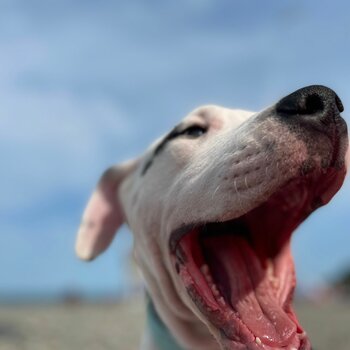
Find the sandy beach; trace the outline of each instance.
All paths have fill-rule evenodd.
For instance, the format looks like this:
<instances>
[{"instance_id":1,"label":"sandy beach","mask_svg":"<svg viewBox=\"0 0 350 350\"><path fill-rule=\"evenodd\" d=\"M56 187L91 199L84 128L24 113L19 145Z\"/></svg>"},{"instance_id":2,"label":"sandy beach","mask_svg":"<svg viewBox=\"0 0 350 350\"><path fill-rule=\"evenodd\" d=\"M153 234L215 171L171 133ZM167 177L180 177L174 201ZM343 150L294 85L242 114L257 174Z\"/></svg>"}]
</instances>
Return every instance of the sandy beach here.
<instances>
[{"instance_id":1,"label":"sandy beach","mask_svg":"<svg viewBox=\"0 0 350 350\"><path fill-rule=\"evenodd\" d=\"M0 306L0 350L132 350L137 349L144 322L144 313L143 302L140 298L126 302L120 303L103 303L87 304L83 303L71 304ZM321 304L315 304L303 302L299 302L296 306L300 321L311 337L315 350L348 350L350 342L350 303L336 302Z\"/></svg>"}]
</instances>

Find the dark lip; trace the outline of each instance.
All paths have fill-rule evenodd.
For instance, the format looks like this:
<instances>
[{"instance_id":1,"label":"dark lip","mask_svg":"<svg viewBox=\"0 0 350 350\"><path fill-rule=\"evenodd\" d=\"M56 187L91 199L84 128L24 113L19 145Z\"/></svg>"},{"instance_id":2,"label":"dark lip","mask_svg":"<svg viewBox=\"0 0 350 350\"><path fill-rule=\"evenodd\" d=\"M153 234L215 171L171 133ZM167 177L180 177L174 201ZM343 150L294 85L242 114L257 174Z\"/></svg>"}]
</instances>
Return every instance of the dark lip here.
<instances>
[{"instance_id":1,"label":"dark lip","mask_svg":"<svg viewBox=\"0 0 350 350\"><path fill-rule=\"evenodd\" d=\"M169 243L170 252L171 254L175 254L176 253L178 244L182 237L187 234L187 233L200 227L206 224L205 222L199 222L197 223L192 223L185 225L182 226L176 229L172 232L170 236Z\"/></svg>"}]
</instances>

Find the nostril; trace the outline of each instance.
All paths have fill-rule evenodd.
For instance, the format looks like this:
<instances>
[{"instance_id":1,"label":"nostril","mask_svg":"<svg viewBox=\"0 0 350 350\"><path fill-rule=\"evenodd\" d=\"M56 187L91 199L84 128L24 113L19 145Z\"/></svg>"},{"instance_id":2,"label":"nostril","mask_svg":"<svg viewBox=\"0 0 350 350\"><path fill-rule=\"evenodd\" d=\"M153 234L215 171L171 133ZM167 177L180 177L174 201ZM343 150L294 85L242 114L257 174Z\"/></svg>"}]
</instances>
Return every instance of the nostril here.
<instances>
[{"instance_id":1,"label":"nostril","mask_svg":"<svg viewBox=\"0 0 350 350\"><path fill-rule=\"evenodd\" d=\"M276 105L276 113L282 116L316 116L320 118L326 117L331 113L343 112L344 109L341 101L334 91L324 86L318 85L312 85L298 90L280 100Z\"/></svg>"},{"instance_id":2,"label":"nostril","mask_svg":"<svg viewBox=\"0 0 350 350\"><path fill-rule=\"evenodd\" d=\"M313 94L306 97L304 104L299 105L298 115L299 114L315 114L324 110L324 103L321 97L317 94Z\"/></svg>"},{"instance_id":3,"label":"nostril","mask_svg":"<svg viewBox=\"0 0 350 350\"><path fill-rule=\"evenodd\" d=\"M295 93L291 94L279 101L276 107L277 113L281 114L290 115L310 115L318 113L323 111L325 107L324 100L322 96L316 92L310 94L306 94L300 90Z\"/></svg>"}]
</instances>

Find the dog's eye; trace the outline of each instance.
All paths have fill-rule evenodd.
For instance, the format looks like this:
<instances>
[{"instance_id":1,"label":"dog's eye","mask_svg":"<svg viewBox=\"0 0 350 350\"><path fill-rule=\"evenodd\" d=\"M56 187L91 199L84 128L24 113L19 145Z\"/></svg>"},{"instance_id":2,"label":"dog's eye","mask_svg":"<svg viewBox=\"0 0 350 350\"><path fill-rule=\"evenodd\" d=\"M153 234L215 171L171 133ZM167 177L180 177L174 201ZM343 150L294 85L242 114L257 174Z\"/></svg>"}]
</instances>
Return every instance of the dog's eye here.
<instances>
[{"instance_id":1,"label":"dog's eye","mask_svg":"<svg viewBox=\"0 0 350 350\"><path fill-rule=\"evenodd\" d=\"M196 138L201 136L207 132L207 128L203 127L199 125L192 125L179 133L179 136L187 136L192 138Z\"/></svg>"}]
</instances>

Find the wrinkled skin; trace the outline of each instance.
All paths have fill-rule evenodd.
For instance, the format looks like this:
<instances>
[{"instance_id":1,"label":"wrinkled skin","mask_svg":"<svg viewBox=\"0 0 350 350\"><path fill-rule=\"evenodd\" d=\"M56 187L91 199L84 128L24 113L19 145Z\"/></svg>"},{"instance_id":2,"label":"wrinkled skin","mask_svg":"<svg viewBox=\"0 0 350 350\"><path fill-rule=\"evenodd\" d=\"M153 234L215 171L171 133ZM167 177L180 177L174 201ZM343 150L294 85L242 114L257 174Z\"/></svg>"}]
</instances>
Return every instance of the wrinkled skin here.
<instances>
[{"instance_id":1,"label":"wrinkled skin","mask_svg":"<svg viewBox=\"0 0 350 350\"><path fill-rule=\"evenodd\" d=\"M316 171L333 165L341 174L335 189L325 196L324 202L328 202L340 185L345 174L344 158L348 144L346 131L339 131L336 160L334 160L334 145L327 135L298 127L294 127L275 114L275 105L258 113L229 109L216 106L205 106L192 111L181 123L183 129L192 125L202 126L207 132L199 137L177 137L168 142L164 147L160 147L163 137L155 142L144 155L135 160L111 168L103 176L85 212L77 243L77 252L82 259L91 260L107 248L119 226L126 221L134 235L134 255L144 277L147 290L161 319L184 349L212 350L225 349L246 349L242 347L230 345L223 339L219 332L195 305L175 269L169 250L169 240L172 233L178 228L198 222L210 222L223 221L238 217L264 202L279 188L308 168ZM143 347L147 349L157 349L151 338L147 335Z\"/></svg>"}]
</instances>

